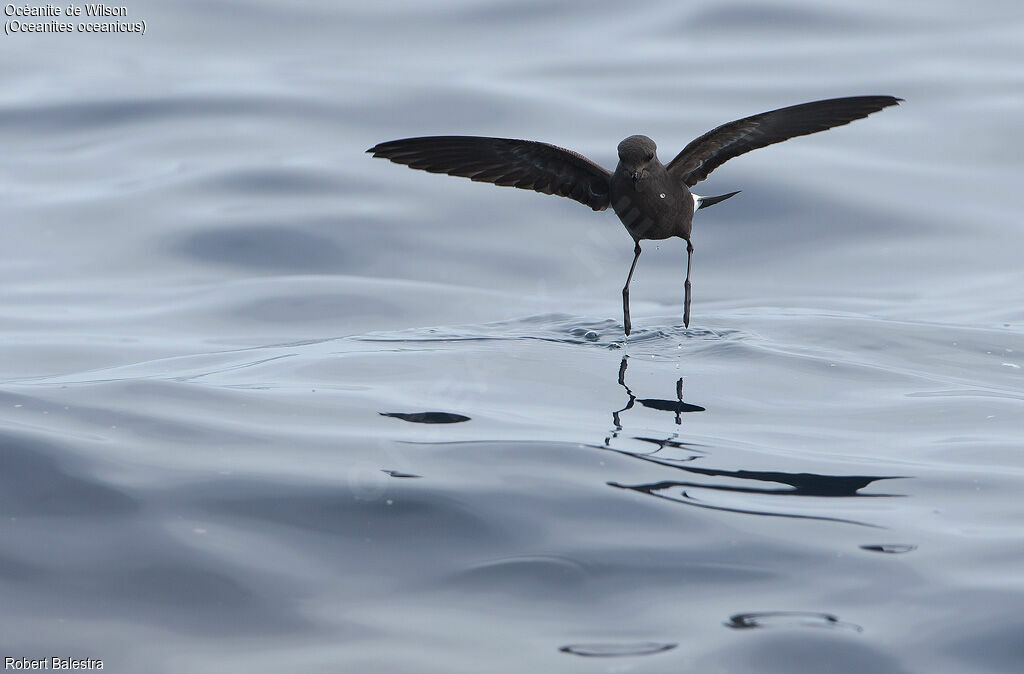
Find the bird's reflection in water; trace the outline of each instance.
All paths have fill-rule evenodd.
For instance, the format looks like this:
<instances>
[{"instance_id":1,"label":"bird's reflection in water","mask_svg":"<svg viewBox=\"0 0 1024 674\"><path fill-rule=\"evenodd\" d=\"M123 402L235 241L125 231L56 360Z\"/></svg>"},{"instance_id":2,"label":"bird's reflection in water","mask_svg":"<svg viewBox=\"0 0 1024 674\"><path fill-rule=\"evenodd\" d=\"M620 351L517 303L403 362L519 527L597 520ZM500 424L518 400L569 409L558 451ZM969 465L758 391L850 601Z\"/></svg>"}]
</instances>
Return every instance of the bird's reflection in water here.
<instances>
[{"instance_id":1,"label":"bird's reflection in water","mask_svg":"<svg viewBox=\"0 0 1024 674\"><path fill-rule=\"evenodd\" d=\"M683 384L683 377L679 378L676 383L676 400L647 398L641 399L637 398L625 381L629 355L624 355L621 361L618 374L618 383L626 390L628 401L624 407L612 413L614 427L605 439L604 445L610 448L612 440L618 437L623 428L621 421L621 414L633 408L636 402L647 408L673 412L676 426L681 425L683 413L706 411L704 407L684 402L682 398ZM636 437L635 439L659 445L655 453L666 447L681 447L687 444L675 441L679 432L674 432L668 438L661 440L652 438Z\"/></svg>"},{"instance_id":2,"label":"bird's reflection in water","mask_svg":"<svg viewBox=\"0 0 1024 674\"><path fill-rule=\"evenodd\" d=\"M703 501L686 490L701 489L723 494L749 494L773 497L896 497L902 494L861 494L860 490L877 481L903 478L907 476L835 475L773 471L725 470L682 465L705 457L708 453L696 448L697 444L680 441L678 429L663 439L633 436L635 440L657 445L652 452L635 452L618 449L610 446L623 430L622 414L633 408L636 402L650 409L673 412L676 427L681 425L683 413L706 411L704 407L683 402L683 377L676 381L676 399L638 399L626 383L628 356L624 356L619 366L618 383L626 390L628 401L624 407L612 413L614 427L605 438L603 449L627 457L684 472L691 476L718 478L740 482L736 484L702 482L691 478L687 480L670 480L630 485L612 482L607 485L692 506L728 512L769 516L842 522L870 526L876 525L840 517L746 507ZM673 458L658 455L665 448L684 449L689 455ZM776 486L760 486L768 482Z\"/></svg>"}]
</instances>

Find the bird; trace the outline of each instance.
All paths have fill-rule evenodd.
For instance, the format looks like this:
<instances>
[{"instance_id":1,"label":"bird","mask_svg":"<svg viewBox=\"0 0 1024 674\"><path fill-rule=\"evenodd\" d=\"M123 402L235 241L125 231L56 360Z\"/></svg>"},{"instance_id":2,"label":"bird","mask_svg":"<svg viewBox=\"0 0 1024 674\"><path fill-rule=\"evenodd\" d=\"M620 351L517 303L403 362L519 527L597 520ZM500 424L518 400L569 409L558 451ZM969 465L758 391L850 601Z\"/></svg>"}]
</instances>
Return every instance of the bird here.
<instances>
[{"instance_id":1,"label":"bird","mask_svg":"<svg viewBox=\"0 0 1024 674\"><path fill-rule=\"evenodd\" d=\"M570 198L599 212L611 207L634 241L634 255L622 294L624 335L630 336L629 288L641 251L640 241L678 237L686 241L687 257L683 319L684 327L689 329L691 300L690 270L694 249L691 239L694 212L735 196L739 191L706 198L689 191L729 159L763 147L846 124L904 101L886 94L826 99L784 107L743 118L720 125L689 143L666 165L658 159L656 142L644 135L631 135L617 145L618 163L613 173L575 151L539 141L475 136L433 136L399 139L376 144L365 152L416 169Z\"/></svg>"}]
</instances>

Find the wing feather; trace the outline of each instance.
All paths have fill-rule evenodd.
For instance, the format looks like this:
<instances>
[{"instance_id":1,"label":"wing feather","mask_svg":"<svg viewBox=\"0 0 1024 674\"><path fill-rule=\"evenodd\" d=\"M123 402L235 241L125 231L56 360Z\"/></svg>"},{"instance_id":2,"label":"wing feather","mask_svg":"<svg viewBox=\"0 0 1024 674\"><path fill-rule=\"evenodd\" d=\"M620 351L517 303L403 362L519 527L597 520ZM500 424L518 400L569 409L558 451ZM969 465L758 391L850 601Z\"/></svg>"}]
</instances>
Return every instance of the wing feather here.
<instances>
[{"instance_id":1,"label":"wing feather","mask_svg":"<svg viewBox=\"0 0 1024 674\"><path fill-rule=\"evenodd\" d=\"M571 198L596 210L608 208L611 173L576 152L541 142L511 139L465 136L435 136L403 139L380 143L366 151L372 155L420 170L469 178L474 181L514 187Z\"/></svg>"},{"instance_id":2,"label":"wing feather","mask_svg":"<svg viewBox=\"0 0 1024 674\"><path fill-rule=\"evenodd\" d=\"M891 96L861 96L823 100L781 108L724 124L704 134L687 145L667 166L668 172L690 188L705 179L714 169L730 159L748 152L795 137L815 133L846 124L898 103L902 100Z\"/></svg>"}]
</instances>

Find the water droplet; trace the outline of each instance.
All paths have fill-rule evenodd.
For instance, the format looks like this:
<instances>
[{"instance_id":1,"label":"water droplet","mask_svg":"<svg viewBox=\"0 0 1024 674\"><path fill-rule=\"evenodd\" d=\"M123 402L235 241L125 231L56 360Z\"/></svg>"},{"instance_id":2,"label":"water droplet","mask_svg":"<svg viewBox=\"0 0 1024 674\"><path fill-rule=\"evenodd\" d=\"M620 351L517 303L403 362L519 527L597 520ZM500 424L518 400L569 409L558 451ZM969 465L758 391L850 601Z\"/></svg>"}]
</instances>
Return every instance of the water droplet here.
<instances>
[{"instance_id":1,"label":"water droplet","mask_svg":"<svg viewBox=\"0 0 1024 674\"><path fill-rule=\"evenodd\" d=\"M614 644L608 643L574 644L561 647L559 651L586 657L619 657L648 655L667 651L676 648L678 644L674 643L641 642L637 643L626 643Z\"/></svg>"}]
</instances>

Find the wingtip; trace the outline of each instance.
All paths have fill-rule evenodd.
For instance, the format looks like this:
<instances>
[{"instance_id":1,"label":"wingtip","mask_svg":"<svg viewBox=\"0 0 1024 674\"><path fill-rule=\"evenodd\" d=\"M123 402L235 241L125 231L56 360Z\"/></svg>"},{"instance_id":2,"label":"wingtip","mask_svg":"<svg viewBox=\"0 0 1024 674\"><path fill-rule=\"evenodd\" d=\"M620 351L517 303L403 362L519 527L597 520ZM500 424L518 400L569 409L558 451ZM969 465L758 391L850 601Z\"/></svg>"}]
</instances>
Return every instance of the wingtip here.
<instances>
[{"instance_id":1,"label":"wingtip","mask_svg":"<svg viewBox=\"0 0 1024 674\"><path fill-rule=\"evenodd\" d=\"M895 105L899 105L899 103L904 102L905 99L888 94L876 94L874 95L851 98L859 98L865 102L870 101L879 106L879 109Z\"/></svg>"},{"instance_id":2,"label":"wingtip","mask_svg":"<svg viewBox=\"0 0 1024 674\"><path fill-rule=\"evenodd\" d=\"M365 153L370 154L374 157L384 157L389 145L395 141L387 141L378 143L366 150Z\"/></svg>"}]
</instances>

